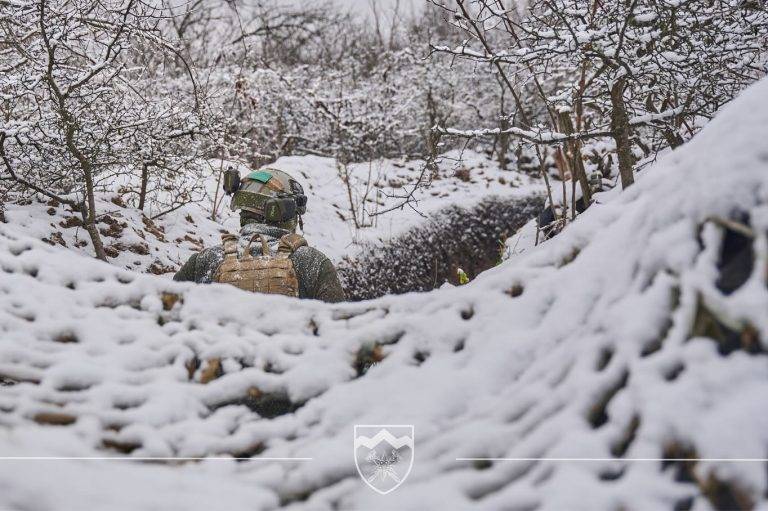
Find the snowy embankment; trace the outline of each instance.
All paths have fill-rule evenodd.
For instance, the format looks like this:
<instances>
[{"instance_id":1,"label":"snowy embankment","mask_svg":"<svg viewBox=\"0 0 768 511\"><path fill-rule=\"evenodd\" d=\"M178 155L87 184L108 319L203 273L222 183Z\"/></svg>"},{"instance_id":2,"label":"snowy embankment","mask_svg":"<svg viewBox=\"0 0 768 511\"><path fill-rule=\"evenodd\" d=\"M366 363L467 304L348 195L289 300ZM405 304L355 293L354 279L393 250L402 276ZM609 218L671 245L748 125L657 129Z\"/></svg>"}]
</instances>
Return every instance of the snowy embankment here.
<instances>
[{"instance_id":1,"label":"snowy embankment","mask_svg":"<svg viewBox=\"0 0 768 511\"><path fill-rule=\"evenodd\" d=\"M692 141L642 173L633 188L593 207L553 240L512 259L463 287L334 306L247 294L220 286L197 287L136 274L46 246L0 226L0 373L9 385L0 387L0 452L5 456L255 456L253 461L214 460L164 465L135 461L0 460L0 507L14 509L269 509L283 505L292 509L733 509L765 504L766 463L722 459L764 458L768 447L768 328L766 270L768 263L768 80L746 91ZM354 424L413 424L416 432L415 464L405 484L386 497L373 493L358 477L351 452ZM516 461L461 461L456 458L520 458ZM266 457L302 457L310 461L258 461ZM730 218L740 223L728 232L722 227ZM550 458L590 458L594 461L555 461ZM664 457L701 461L652 461Z\"/></svg>"}]
</instances>

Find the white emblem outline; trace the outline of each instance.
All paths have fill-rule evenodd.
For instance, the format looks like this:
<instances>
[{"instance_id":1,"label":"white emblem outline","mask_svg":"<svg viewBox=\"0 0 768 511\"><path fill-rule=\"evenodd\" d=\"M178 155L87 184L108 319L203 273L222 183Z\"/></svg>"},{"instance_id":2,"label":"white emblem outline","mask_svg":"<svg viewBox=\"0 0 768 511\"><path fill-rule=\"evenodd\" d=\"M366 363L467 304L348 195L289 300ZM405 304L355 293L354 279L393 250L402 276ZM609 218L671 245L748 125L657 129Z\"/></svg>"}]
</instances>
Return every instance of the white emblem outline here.
<instances>
[{"instance_id":1,"label":"white emblem outline","mask_svg":"<svg viewBox=\"0 0 768 511\"><path fill-rule=\"evenodd\" d=\"M415 458L415 429L413 425L369 425L354 425L354 432L353 455L355 461L355 465L359 475L366 485L381 495L385 495L392 492L403 484L411 472ZM358 459L357 451L360 446L365 446L373 452L373 449L383 441L385 441L395 450L407 446L411 449L410 463L404 475L398 479L392 471L384 469L382 477L395 477L395 486L386 490L382 490L376 487L372 482L374 478L380 475L378 470L372 476L368 477L364 474ZM408 428L410 433L399 437L395 437L387 428ZM370 437L358 434L358 430L364 428L379 429L374 436Z\"/></svg>"}]
</instances>

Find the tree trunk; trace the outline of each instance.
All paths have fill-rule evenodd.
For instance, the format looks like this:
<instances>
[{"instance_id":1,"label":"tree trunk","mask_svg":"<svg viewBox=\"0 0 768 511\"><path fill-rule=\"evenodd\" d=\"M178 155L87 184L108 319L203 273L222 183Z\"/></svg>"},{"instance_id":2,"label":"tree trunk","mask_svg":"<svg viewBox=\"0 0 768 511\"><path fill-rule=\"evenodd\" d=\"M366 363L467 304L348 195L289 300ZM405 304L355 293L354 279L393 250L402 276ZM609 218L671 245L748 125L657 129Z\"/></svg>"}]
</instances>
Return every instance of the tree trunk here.
<instances>
[{"instance_id":1,"label":"tree trunk","mask_svg":"<svg viewBox=\"0 0 768 511\"><path fill-rule=\"evenodd\" d=\"M572 175L572 180L578 179L582 192L585 208L591 203L591 191L581 155L581 143L577 140L572 140L568 142L568 148L571 157L570 161L572 172L575 176ZM573 124L569 112L559 112L559 120L561 127L565 134L570 135L574 133Z\"/></svg>"},{"instance_id":2,"label":"tree trunk","mask_svg":"<svg viewBox=\"0 0 768 511\"><path fill-rule=\"evenodd\" d=\"M558 170L559 174L560 180L564 182L568 179L568 176L572 176L574 174L571 170L569 161L565 157L563 147L557 146L554 152L554 156L555 164Z\"/></svg>"},{"instance_id":3,"label":"tree trunk","mask_svg":"<svg viewBox=\"0 0 768 511\"><path fill-rule=\"evenodd\" d=\"M93 187L92 176L87 176L86 181L87 205L83 206L82 215L85 229L89 234L93 244L96 258L107 262L107 257L96 222L95 203L95 199Z\"/></svg>"},{"instance_id":4,"label":"tree trunk","mask_svg":"<svg viewBox=\"0 0 768 511\"><path fill-rule=\"evenodd\" d=\"M499 133L498 140L498 144L497 157L499 166L501 170L507 170L507 157L510 145L510 138L509 134L504 132L510 127L508 117L502 112L499 127L501 132Z\"/></svg>"},{"instance_id":5,"label":"tree trunk","mask_svg":"<svg viewBox=\"0 0 768 511\"><path fill-rule=\"evenodd\" d=\"M65 138L67 147L70 153L75 157L78 162L84 178L86 191L86 197L81 212L82 217L85 229L89 234L95 250L95 257L103 261L107 261L107 256L96 223L96 210L92 166L91 162L77 146L74 139L75 131L75 123L68 111L62 105L61 109L61 114L66 124Z\"/></svg>"},{"instance_id":6,"label":"tree trunk","mask_svg":"<svg viewBox=\"0 0 768 511\"><path fill-rule=\"evenodd\" d=\"M348 164L345 162L336 164L339 165L339 172L346 187L350 208L350 210L356 231L360 229L360 223L357 216L357 210L355 204L349 170Z\"/></svg>"},{"instance_id":7,"label":"tree trunk","mask_svg":"<svg viewBox=\"0 0 768 511\"><path fill-rule=\"evenodd\" d=\"M147 189L149 173L147 163L142 163L141 185L139 199L138 209L142 211L144 210L146 198Z\"/></svg>"},{"instance_id":8,"label":"tree trunk","mask_svg":"<svg viewBox=\"0 0 768 511\"><path fill-rule=\"evenodd\" d=\"M102 261L107 261L107 256L95 220L95 215L91 212L93 211L90 206L83 205L81 214L83 219L85 229L88 233L94 246L95 256Z\"/></svg>"},{"instance_id":9,"label":"tree trunk","mask_svg":"<svg viewBox=\"0 0 768 511\"><path fill-rule=\"evenodd\" d=\"M437 162L439 147L441 136L436 130L431 130L428 139L428 156L426 162L427 168L430 173L430 178L434 179L438 177L438 169Z\"/></svg>"},{"instance_id":10,"label":"tree trunk","mask_svg":"<svg viewBox=\"0 0 768 511\"><path fill-rule=\"evenodd\" d=\"M631 130L629 119L624 100L623 95L626 84L626 78L619 78L610 90L612 107L611 116L611 127L616 146L622 189L625 189L634 183L633 169L634 159L631 150L630 134Z\"/></svg>"},{"instance_id":11,"label":"tree trunk","mask_svg":"<svg viewBox=\"0 0 768 511\"><path fill-rule=\"evenodd\" d=\"M428 124L427 131L427 139L428 159L433 162L437 159L438 153L438 147L440 139L440 134L434 129L438 123L438 114L431 87L427 91L426 103L427 119Z\"/></svg>"},{"instance_id":12,"label":"tree trunk","mask_svg":"<svg viewBox=\"0 0 768 511\"><path fill-rule=\"evenodd\" d=\"M684 143L683 138L676 132L671 129L663 129L663 135L665 139L671 148L674 149L678 147Z\"/></svg>"}]
</instances>

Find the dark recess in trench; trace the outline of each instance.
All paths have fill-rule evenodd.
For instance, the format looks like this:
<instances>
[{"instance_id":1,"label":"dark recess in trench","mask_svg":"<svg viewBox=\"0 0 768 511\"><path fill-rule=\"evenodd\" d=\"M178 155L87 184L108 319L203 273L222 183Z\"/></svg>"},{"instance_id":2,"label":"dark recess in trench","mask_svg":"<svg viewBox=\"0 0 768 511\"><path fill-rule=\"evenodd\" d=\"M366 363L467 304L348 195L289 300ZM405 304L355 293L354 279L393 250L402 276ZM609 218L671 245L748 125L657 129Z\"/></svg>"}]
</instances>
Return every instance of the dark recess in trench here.
<instances>
[{"instance_id":1,"label":"dark recess in trench","mask_svg":"<svg viewBox=\"0 0 768 511\"><path fill-rule=\"evenodd\" d=\"M749 278L753 270L755 260L752 245L753 240L744 234L731 229L724 229L724 235L717 263L719 274L715 285L726 295L730 295L741 287ZM734 215L733 221L749 227L750 219L748 214L741 212Z\"/></svg>"},{"instance_id":2,"label":"dark recess in trench","mask_svg":"<svg viewBox=\"0 0 768 511\"><path fill-rule=\"evenodd\" d=\"M338 271L349 301L355 301L375 298L389 294L401 294L414 291L428 291L439 287L446 282L458 284L457 268L462 268L471 279L499 263L503 240L512 235L543 208L544 201L542 197L535 196L523 198L488 197L472 208L448 207L427 218L422 225L413 228L384 245L377 244L366 247L360 256L354 259L347 258L339 264Z\"/></svg>"}]
</instances>

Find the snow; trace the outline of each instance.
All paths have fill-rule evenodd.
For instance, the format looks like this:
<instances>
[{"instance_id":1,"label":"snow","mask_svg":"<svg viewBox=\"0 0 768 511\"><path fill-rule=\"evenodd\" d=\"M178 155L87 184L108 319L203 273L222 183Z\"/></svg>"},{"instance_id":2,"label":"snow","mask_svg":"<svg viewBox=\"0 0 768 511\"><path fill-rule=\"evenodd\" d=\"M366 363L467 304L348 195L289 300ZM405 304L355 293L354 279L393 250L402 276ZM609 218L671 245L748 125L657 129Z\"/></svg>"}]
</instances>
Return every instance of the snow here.
<instances>
[{"instance_id":1,"label":"snow","mask_svg":"<svg viewBox=\"0 0 768 511\"><path fill-rule=\"evenodd\" d=\"M0 453L5 456L123 456L113 447L134 444L128 457L256 456L251 462L221 459L163 464L121 460L0 460L0 508L39 510L128 509L370 509L668 509L692 496L694 510L715 507L704 494L708 480L728 484L752 502L763 502L767 491L764 462L700 461L692 469L696 482L675 479L676 467L639 459L663 457L674 446L690 448L699 458L763 458L768 444L768 370L764 356L740 350L721 356L714 340L690 333L700 300L738 329L751 325L763 350L767 349L768 179L768 79L743 93L692 140L642 172L630 190L608 194L553 239L515 256L466 285L354 304L329 305L280 297L249 295L220 285L196 286L138 274L47 245L8 225L0 225L0 375L18 383L0 387ZM354 468L352 435L354 424L413 424L417 455L411 475L397 491L383 497L366 488ZM730 218L736 210L749 213L754 234L755 268L746 283L727 297L715 287L722 229L709 218ZM250 393L282 396L298 409L271 419L233 401ZM362 347L377 344L383 357L362 374L354 366ZM202 384L211 359L220 359L223 374ZM528 458L480 464L456 459L475 457ZM543 461L529 458L612 458L592 461ZM303 457L311 461L258 461L263 457ZM38 424L56 416L76 421L65 425Z\"/></svg>"},{"instance_id":2,"label":"snow","mask_svg":"<svg viewBox=\"0 0 768 511\"><path fill-rule=\"evenodd\" d=\"M632 117L629 121L630 125L637 125L665 119L678 115L684 110L681 106L677 108L671 109L661 112Z\"/></svg>"},{"instance_id":3,"label":"snow","mask_svg":"<svg viewBox=\"0 0 768 511\"><path fill-rule=\"evenodd\" d=\"M658 18L657 14L651 11L647 11L649 12L635 14L634 17L635 21L641 23L646 23L654 21Z\"/></svg>"}]
</instances>

